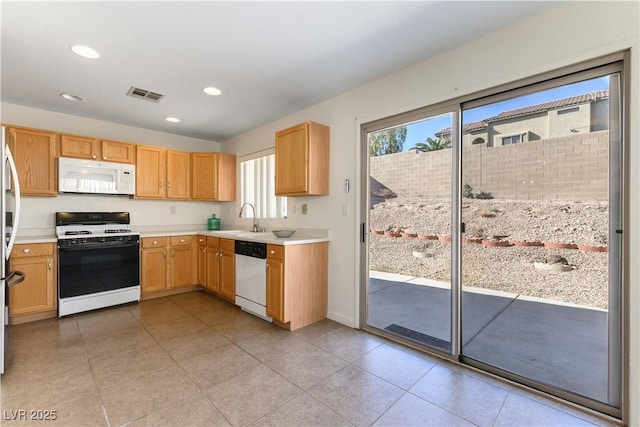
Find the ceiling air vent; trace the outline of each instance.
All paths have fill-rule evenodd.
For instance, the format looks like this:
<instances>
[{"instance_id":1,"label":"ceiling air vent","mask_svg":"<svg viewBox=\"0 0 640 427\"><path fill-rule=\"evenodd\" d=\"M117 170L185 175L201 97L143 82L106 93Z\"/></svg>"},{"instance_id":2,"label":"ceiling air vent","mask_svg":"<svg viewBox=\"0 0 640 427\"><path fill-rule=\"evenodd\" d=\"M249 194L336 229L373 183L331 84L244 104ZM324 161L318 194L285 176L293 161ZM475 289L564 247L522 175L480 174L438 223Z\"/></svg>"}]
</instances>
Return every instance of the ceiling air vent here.
<instances>
[{"instance_id":1,"label":"ceiling air vent","mask_svg":"<svg viewBox=\"0 0 640 427\"><path fill-rule=\"evenodd\" d=\"M134 87L132 86L127 93L127 95L136 98L144 99L150 101L155 102L159 102L164 96L164 95L154 92L139 88Z\"/></svg>"}]
</instances>

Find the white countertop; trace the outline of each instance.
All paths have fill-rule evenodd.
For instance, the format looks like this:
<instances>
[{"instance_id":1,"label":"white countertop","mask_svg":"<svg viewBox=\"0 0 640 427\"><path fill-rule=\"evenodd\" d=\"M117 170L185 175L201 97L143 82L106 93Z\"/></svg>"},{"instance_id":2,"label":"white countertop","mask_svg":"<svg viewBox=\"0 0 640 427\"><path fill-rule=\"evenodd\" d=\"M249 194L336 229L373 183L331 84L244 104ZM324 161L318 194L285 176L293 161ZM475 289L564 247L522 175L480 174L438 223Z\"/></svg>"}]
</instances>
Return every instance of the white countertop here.
<instances>
[{"instance_id":1,"label":"white countertop","mask_svg":"<svg viewBox=\"0 0 640 427\"><path fill-rule=\"evenodd\" d=\"M57 237L54 232L50 234L26 235L23 236L19 235L16 238L15 244L22 244L45 243L57 243Z\"/></svg>"},{"instance_id":2,"label":"white countertop","mask_svg":"<svg viewBox=\"0 0 640 427\"><path fill-rule=\"evenodd\" d=\"M157 227L151 226L139 228L141 238L148 237L165 237L185 235L199 235L225 238L235 240L240 240L280 245L291 245L317 243L330 241L328 230L297 230L293 236L288 238L277 238L271 231L254 233L246 230L227 230L213 231L200 228L185 228L177 227L173 230L170 226L164 227L159 226ZM53 229L49 233L41 229L36 232L30 233L28 229L23 235L19 233L16 239L16 244L49 243L53 243L57 242L57 238Z\"/></svg>"},{"instance_id":3,"label":"white countertop","mask_svg":"<svg viewBox=\"0 0 640 427\"><path fill-rule=\"evenodd\" d=\"M235 240L239 240L279 245L291 245L317 243L330 241L327 231L318 231L311 233L308 231L297 231L292 237L286 238L279 238L269 231L265 232L252 232L244 230L225 230L215 231L199 229L200 230L176 230L158 229L154 230L150 229L141 232L141 237L156 237L186 235L199 235L224 238Z\"/></svg>"}]
</instances>

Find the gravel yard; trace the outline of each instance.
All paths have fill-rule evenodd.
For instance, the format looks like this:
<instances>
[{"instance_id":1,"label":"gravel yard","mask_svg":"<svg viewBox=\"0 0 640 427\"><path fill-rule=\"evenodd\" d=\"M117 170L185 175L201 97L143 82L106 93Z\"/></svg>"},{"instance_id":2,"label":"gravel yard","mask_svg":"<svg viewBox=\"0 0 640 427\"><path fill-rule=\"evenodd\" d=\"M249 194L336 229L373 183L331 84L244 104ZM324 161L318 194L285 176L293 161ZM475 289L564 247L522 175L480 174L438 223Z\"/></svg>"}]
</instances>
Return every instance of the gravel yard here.
<instances>
[{"instance_id":1,"label":"gravel yard","mask_svg":"<svg viewBox=\"0 0 640 427\"><path fill-rule=\"evenodd\" d=\"M542 247L486 247L478 243L464 243L463 247L463 282L465 286L478 287L604 309L608 307L608 252L586 252L575 249L549 249ZM602 246L607 244L607 204L598 202L482 200L464 199L463 204L463 220L467 225L466 238L477 237L488 239L573 243ZM406 237L394 237L370 233L370 269L409 275L448 282L450 278L450 243ZM446 201L415 198L394 198L378 204L370 211L370 229L375 230L390 230L442 236L450 234L450 207ZM560 255L574 268L570 271L546 271L534 267L534 262L545 263L548 255ZM413 255L418 252L422 258Z\"/></svg>"}]
</instances>

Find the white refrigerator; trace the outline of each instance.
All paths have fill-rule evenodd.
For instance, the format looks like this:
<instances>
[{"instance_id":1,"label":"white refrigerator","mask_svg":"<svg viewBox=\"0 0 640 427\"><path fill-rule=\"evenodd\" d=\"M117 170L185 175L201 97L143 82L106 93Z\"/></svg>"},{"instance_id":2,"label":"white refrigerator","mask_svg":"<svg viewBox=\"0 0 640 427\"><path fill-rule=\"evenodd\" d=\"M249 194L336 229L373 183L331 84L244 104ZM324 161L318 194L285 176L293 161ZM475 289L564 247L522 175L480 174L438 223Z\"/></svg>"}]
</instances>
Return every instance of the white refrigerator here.
<instances>
[{"instance_id":1,"label":"white refrigerator","mask_svg":"<svg viewBox=\"0 0 640 427\"><path fill-rule=\"evenodd\" d=\"M5 128L1 127L0 155L3 157L0 166L0 231L3 238L0 247L0 307L3 311L3 326L0 330L0 374L4 373L10 359L10 350L8 341L9 325L9 312L8 308L10 295L9 288L19 284L24 280L24 272L10 270L9 259L17 233L20 211L20 187L14 161L5 137Z\"/></svg>"}]
</instances>

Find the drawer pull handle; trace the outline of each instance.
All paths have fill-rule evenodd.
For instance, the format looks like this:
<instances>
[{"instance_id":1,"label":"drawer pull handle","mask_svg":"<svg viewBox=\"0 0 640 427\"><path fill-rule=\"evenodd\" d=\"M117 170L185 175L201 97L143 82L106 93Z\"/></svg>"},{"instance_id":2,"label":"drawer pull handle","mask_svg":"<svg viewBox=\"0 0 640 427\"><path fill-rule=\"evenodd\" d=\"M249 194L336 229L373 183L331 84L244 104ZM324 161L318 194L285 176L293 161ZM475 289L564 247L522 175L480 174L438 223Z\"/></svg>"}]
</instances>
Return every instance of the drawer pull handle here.
<instances>
[{"instance_id":1,"label":"drawer pull handle","mask_svg":"<svg viewBox=\"0 0 640 427\"><path fill-rule=\"evenodd\" d=\"M273 255L277 252L275 250L271 250L270 253L272 255Z\"/></svg>"},{"instance_id":2,"label":"drawer pull handle","mask_svg":"<svg viewBox=\"0 0 640 427\"><path fill-rule=\"evenodd\" d=\"M180 242L183 243L184 243L184 239L180 239Z\"/></svg>"},{"instance_id":3,"label":"drawer pull handle","mask_svg":"<svg viewBox=\"0 0 640 427\"><path fill-rule=\"evenodd\" d=\"M154 240L153 243L153 245L157 245L157 241Z\"/></svg>"},{"instance_id":4,"label":"drawer pull handle","mask_svg":"<svg viewBox=\"0 0 640 427\"><path fill-rule=\"evenodd\" d=\"M48 263L48 270L51 271L52 269L52 263L50 260Z\"/></svg>"},{"instance_id":5,"label":"drawer pull handle","mask_svg":"<svg viewBox=\"0 0 640 427\"><path fill-rule=\"evenodd\" d=\"M30 253L30 249L26 248L24 250L23 248L23 253L27 254Z\"/></svg>"}]
</instances>

